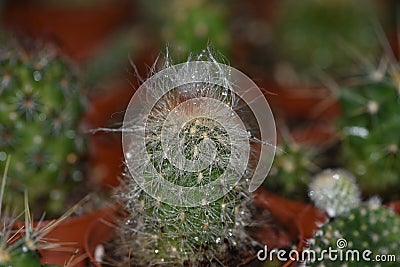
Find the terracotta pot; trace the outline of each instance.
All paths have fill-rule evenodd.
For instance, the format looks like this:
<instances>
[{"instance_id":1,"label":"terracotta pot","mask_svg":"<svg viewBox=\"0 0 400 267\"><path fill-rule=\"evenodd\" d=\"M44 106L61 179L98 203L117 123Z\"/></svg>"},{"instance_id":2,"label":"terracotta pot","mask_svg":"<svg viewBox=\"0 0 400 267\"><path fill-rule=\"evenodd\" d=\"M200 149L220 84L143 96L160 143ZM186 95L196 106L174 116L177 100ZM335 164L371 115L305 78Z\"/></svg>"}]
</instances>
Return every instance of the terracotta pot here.
<instances>
[{"instance_id":1,"label":"terracotta pot","mask_svg":"<svg viewBox=\"0 0 400 267\"><path fill-rule=\"evenodd\" d=\"M69 218L62 222L46 235L45 238L56 242L63 243L61 251L53 250L40 250L41 256L41 264L53 264L62 266L71 259L71 251L74 252L73 267L86 267L87 263L84 245L85 237L93 222L104 220L107 220L114 212L114 207L110 207L79 216Z\"/></svg>"},{"instance_id":2,"label":"terracotta pot","mask_svg":"<svg viewBox=\"0 0 400 267\"><path fill-rule=\"evenodd\" d=\"M388 206L388 207L392 209L400 216L400 200L398 201L392 202L386 205Z\"/></svg>"},{"instance_id":3,"label":"terracotta pot","mask_svg":"<svg viewBox=\"0 0 400 267\"><path fill-rule=\"evenodd\" d=\"M62 266L68 262L71 264L67 266L80 267L87 267L87 256L85 253L85 239L88 231L92 229L91 225L95 222L108 220L114 217L115 207L108 207L84 215L68 218L58 224L43 237L48 242L53 242L61 245L59 247L52 249L39 249L41 256L41 264L50 264ZM24 227L25 223L22 221L16 221L13 227L16 231ZM54 221L45 221L40 223L40 227L44 227ZM18 234L10 241L13 242L19 238ZM34 223L34 227L38 227L38 223Z\"/></svg>"},{"instance_id":4,"label":"terracotta pot","mask_svg":"<svg viewBox=\"0 0 400 267\"><path fill-rule=\"evenodd\" d=\"M92 266L100 267L102 266L98 259L96 259L96 251L98 247L110 240L111 236L115 227L113 225L117 219L115 210L108 211L107 216L97 220L94 220L90 225L84 237L84 246L85 252Z\"/></svg>"},{"instance_id":5,"label":"terracotta pot","mask_svg":"<svg viewBox=\"0 0 400 267\"><path fill-rule=\"evenodd\" d=\"M74 59L80 61L86 60L95 54L102 42L120 27L131 19L134 8L132 6L133 1L123 0L119 1L99 1L101 3L68 5L60 3L50 3L35 1L8 1L0 11L2 10L1 19L6 27L17 33L23 33L34 38L58 44L61 48L61 50Z\"/></svg>"}]
</instances>

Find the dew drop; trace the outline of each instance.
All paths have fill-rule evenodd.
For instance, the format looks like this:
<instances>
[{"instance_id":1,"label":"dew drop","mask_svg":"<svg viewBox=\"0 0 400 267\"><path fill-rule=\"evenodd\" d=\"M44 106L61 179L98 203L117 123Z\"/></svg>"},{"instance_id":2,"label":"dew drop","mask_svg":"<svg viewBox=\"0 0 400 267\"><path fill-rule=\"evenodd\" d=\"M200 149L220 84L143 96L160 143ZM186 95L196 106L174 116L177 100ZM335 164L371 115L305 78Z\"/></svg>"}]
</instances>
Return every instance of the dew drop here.
<instances>
[{"instance_id":1,"label":"dew drop","mask_svg":"<svg viewBox=\"0 0 400 267\"><path fill-rule=\"evenodd\" d=\"M319 230L317 230L316 232L315 230L315 235L316 237L321 236L323 235L323 231Z\"/></svg>"},{"instance_id":2,"label":"dew drop","mask_svg":"<svg viewBox=\"0 0 400 267\"><path fill-rule=\"evenodd\" d=\"M40 71L35 71L34 70L33 75L34 80L38 82L39 81L42 79L42 75L41 75Z\"/></svg>"},{"instance_id":3,"label":"dew drop","mask_svg":"<svg viewBox=\"0 0 400 267\"><path fill-rule=\"evenodd\" d=\"M29 251L29 248L25 245L22 246L22 250L25 254L26 253Z\"/></svg>"}]
</instances>

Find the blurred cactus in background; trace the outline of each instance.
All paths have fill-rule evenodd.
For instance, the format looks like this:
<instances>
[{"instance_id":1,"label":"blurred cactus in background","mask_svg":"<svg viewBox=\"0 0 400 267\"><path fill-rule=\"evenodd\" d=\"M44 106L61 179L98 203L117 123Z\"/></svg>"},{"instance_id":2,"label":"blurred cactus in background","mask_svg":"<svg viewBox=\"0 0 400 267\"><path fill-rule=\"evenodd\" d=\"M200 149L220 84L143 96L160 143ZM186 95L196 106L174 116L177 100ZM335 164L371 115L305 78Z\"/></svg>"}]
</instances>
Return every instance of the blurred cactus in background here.
<instances>
[{"instance_id":1,"label":"blurred cactus in background","mask_svg":"<svg viewBox=\"0 0 400 267\"><path fill-rule=\"evenodd\" d=\"M207 44L211 44L211 46L225 55L229 55L229 50L230 36L229 32L227 3L223 0L216 1L204 0L195 0L183 1L175 0L171 1L166 6L164 1L156 0L147 1L141 0L145 12L143 19L152 24L150 27L155 27L151 30L158 32L159 36L163 44L167 43L172 49L173 57L184 62L190 53L199 54ZM161 5L165 5L163 9L156 8Z\"/></svg>"},{"instance_id":2,"label":"blurred cactus in background","mask_svg":"<svg viewBox=\"0 0 400 267\"><path fill-rule=\"evenodd\" d=\"M39 267L43 266L40 261L41 257L38 249L53 249L59 247L60 245L44 239L45 234L52 230L56 225L68 216L67 214L59 219L52 222L45 226L41 225L35 226L34 227L28 203L27 194L23 197L24 201L24 208L25 222L23 225L16 227L18 216L12 216L11 211L11 207L4 203L6 185L7 173L10 167L11 157L8 157L6 163L1 165L1 167L4 171L2 178L0 189L0 220L2 224L0 231L0 267ZM57 267L54 265L46 265L43 267Z\"/></svg>"},{"instance_id":3,"label":"blurred cactus in background","mask_svg":"<svg viewBox=\"0 0 400 267\"><path fill-rule=\"evenodd\" d=\"M400 238L400 217L392 210L378 203L366 203L352 210L344 216L340 216L322 226L320 230L316 232L314 240L310 240L310 249L314 250L318 252L331 248L343 253L342 255L353 255L347 252L356 250L359 251L359 260L350 256L348 261L333 260L329 259L316 261L307 265L310 266L345 266L381 266L399 266L400 258L399 252L400 246L399 240ZM373 261L377 255L395 255L395 261L389 261L382 263ZM366 255L372 260L369 261L361 256L364 250L370 250L372 254Z\"/></svg>"},{"instance_id":4,"label":"blurred cactus in background","mask_svg":"<svg viewBox=\"0 0 400 267\"><path fill-rule=\"evenodd\" d=\"M399 90L398 83L396 78L399 72L397 64L392 66L391 73L384 72L363 79L356 84L341 88L338 90L340 102L343 110L342 115L339 119L339 126L342 134L341 155L342 164L359 178L359 183L363 193L370 194L384 194L395 198L399 196L400 176L400 157L399 153L400 139L400 113Z\"/></svg>"},{"instance_id":5,"label":"blurred cactus in background","mask_svg":"<svg viewBox=\"0 0 400 267\"><path fill-rule=\"evenodd\" d=\"M302 74L307 74L313 68L328 70L332 76L333 71L349 71L354 65L356 55L362 55L362 57L375 56L379 49L379 42L374 29L374 21L377 15L373 12L379 12L379 6L376 2L360 0L353 1L339 0L328 1L312 0L299 1L293 0L285 0L281 2L280 12L276 23L275 32L275 49L278 53L280 62L285 62L280 69L292 68L292 71Z\"/></svg>"},{"instance_id":6,"label":"blurred cactus in background","mask_svg":"<svg viewBox=\"0 0 400 267\"><path fill-rule=\"evenodd\" d=\"M307 186L311 180L312 175L320 169L316 163L317 151L311 147L297 142L293 140L288 140L283 142L280 149L277 150L275 155L274 162L271 168L269 175L264 184L267 189L280 195L286 197L293 199L304 200L308 190Z\"/></svg>"},{"instance_id":7,"label":"blurred cactus in background","mask_svg":"<svg viewBox=\"0 0 400 267\"><path fill-rule=\"evenodd\" d=\"M14 204L22 208L21 202L24 190L29 189L30 200L36 210L41 211L46 210L51 213L57 213L64 209L64 201L66 196L71 188L71 183L82 180L82 175L77 165L85 143L83 138L77 129L83 109L84 99L80 91L79 82L73 68L52 49L48 47L29 52L11 41L6 44L1 44L0 55L0 160L4 161L7 155L12 155L13 161L8 172L10 187L10 191L13 191L14 201L21 204Z\"/></svg>"}]
</instances>

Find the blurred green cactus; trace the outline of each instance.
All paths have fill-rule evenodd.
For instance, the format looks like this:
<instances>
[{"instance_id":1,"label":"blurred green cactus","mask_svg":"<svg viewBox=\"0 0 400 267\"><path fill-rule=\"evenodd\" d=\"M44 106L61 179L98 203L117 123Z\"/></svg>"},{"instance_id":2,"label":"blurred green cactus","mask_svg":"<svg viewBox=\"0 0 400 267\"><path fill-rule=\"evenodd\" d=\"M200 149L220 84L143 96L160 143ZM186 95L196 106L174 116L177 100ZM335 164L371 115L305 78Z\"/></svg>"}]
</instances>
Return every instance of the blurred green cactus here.
<instances>
[{"instance_id":1,"label":"blurred green cactus","mask_svg":"<svg viewBox=\"0 0 400 267\"><path fill-rule=\"evenodd\" d=\"M268 177L264 183L265 187L279 195L293 199L304 200L305 196L307 195L308 185L311 180L313 174L320 170L316 162L316 156L318 153L312 147L304 145L292 140L283 142L280 149L277 150L275 155L274 162Z\"/></svg>"},{"instance_id":2,"label":"blurred green cactus","mask_svg":"<svg viewBox=\"0 0 400 267\"><path fill-rule=\"evenodd\" d=\"M280 57L292 65L295 71L299 72L303 72L315 67L324 70L329 69L331 75L338 70L345 71L354 66L354 58L356 54L353 50L359 52L362 56L371 55L375 55L379 50L379 42L375 32L373 21L375 14L379 9L379 5L372 1L356 0L357 1L335 0L331 1L309 0L302 1L290 0L285 0L281 2L281 7L276 24L276 43L275 48L279 53Z\"/></svg>"},{"instance_id":3,"label":"blurred green cactus","mask_svg":"<svg viewBox=\"0 0 400 267\"><path fill-rule=\"evenodd\" d=\"M228 3L225 1L195 0L183 1L175 0L171 1L166 5L165 1L156 0L142 1L145 10L144 21L154 20L149 22L151 22L154 31L158 31L159 36L163 43L167 43L172 48L173 58L184 62L190 53L194 55L198 54L210 43L214 49L219 51L225 55L229 55L229 43L230 41L227 9ZM156 7L162 5L166 8L161 9Z\"/></svg>"},{"instance_id":4,"label":"blurred green cactus","mask_svg":"<svg viewBox=\"0 0 400 267\"><path fill-rule=\"evenodd\" d=\"M399 133L400 131L400 111L399 92L396 81L388 75L384 74L377 80L364 80L361 84L339 89L339 99L343 111L338 123L341 130L342 140L341 150L342 162L344 166L356 175L359 179L359 184L363 193L370 194L385 194L394 197L398 197L398 189L400 185L400 157L399 153L400 139Z\"/></svg>"},{"instance_id":5,"label":"blurred green cactus","mask_svg":"<svg viewBox=\"0 0 400 267\"><path fill-rule=\"evenodd\" d=\"M1 165L4 170L2 178L0 190L0 220L2 224L0 231L0 267L40 267L42 266L40 262L41 257L38 249L43 248L55 248L59 245L48 241L44 241L43 236L56 225L58 224L59 220L54 221L41 229L33 226L26 193L24 199L24 204L25 208L24 212L25 216L25 224L19 228L15 227L16 221L17 219L9 215L10 207L3 203L5 196L5 192L7 175L10 165L10 157L8 157L6 163ZM47 264L42 267L57 267L54 265L47 265Z\"/></svg>"},{"instance_id":6,"label":"blurred green cactus","mask_svg":"<svg viewBox=\"0 0 400 267\"><path fill-rule=\"evenodd\" d=\"M31 202L38 205L35 209L44 208L51 213L60 211L64 206L63 200L67 193L72 181L77 181L81 179L81 171L76 167L84 145L84 140L78 131L78 125L83 109L84 99L80 91L79 82L73 68L50 48L44 48L39 50L28 52L10 41L9 45L1 43L0 55L0 161L4 161L7 155L12 155L13 161L8 172L10 185L10 189L14 192L15 202L19 202L25 189L29 188ZM21 204L14 203L22 208Z\"/></svg>"}]
</instances>

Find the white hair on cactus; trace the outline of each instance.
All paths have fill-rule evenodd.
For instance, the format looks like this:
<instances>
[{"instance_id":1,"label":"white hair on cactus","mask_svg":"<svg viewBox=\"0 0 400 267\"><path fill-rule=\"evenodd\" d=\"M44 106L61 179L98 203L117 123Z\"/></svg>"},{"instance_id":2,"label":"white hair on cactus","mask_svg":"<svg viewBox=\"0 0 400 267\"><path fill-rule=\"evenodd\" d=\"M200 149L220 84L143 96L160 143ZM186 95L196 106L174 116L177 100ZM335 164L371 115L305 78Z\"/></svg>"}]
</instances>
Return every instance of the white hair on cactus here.
<instances>
[{"instance_id":1,"label":"white hair on cactus","mask_svg":"<svg viewBox=\"0 0 400 267\"><path fill-rule=\"evenodd\" d=\"M261 92L251 80L237 79L245 75L228 66L218 63L210 51L206 50L197 58L189 59L186 63L173 66L168 56L162 69L146 80L138 90L128 107L125 117L122 131L124 152L127 166L119 197L125 208L128 217L120 224L120 243L116 247L127 248L126 259L122 259L116 266L184 265L195 266L208 265L212 261L222 262L230 257L226 256L230 249L244 253L252 253L252 239L247 233L246 228L252 224L252 196L249 189L249 185L255 189L266 176L273 159L275 148L275 124L267 102ZM260 179L250 180L254 173L258 173Z\"/></svg>"},{"instance_id":2,"label":"white hair on cactus","mask_svg":"<svg viewBox=\"0 0 400 267\"><path fill-rule=\"evenodd\" d=\"M167 60L164 68L146 80L136 92L128 106L124 119L123 144L127 166L133 178L150 195L172 205L195 206L214 201L221 197L231 190L243 176L251 177L248 191L253 192L266 177L271 166L275 151L275 126L273 116L267 102L258 87L245 75L229 66L217 63L212 55L204 54L206 61L192 61L172 66ZM248 168L252 149L250 143L254 140L261 140L258 162L254 170ZM191 184L187 184L189 172L201 178L207 173L212 177L218 171L222 173L218 179L200 179L206 181L195 187ZM255 118L260 138L252 138L251 127L243 114L245 109ZM132 151L143 157L132 157Z\"/></svg>"},{"instance_id":3,"label":"white hair on cactus","mask_svg":"<svg viewBox=\"0 0 400 267\"><path fill-rule=\"evenodd\" d=\"M316 175L309 186L309 196L317 207L326 211L330 217L335 217L346 213L360 205L360 192L353 175L344 169L327 169Z\"/></svg>"}]
</instances>

